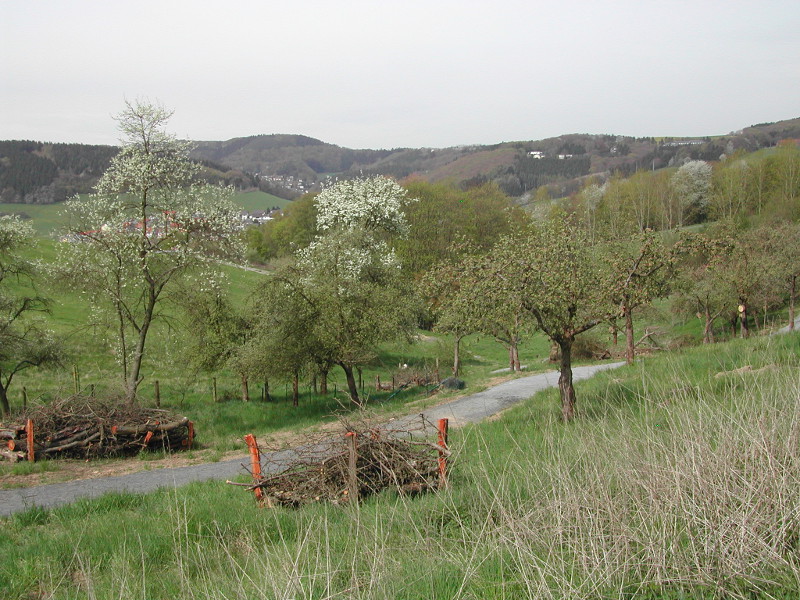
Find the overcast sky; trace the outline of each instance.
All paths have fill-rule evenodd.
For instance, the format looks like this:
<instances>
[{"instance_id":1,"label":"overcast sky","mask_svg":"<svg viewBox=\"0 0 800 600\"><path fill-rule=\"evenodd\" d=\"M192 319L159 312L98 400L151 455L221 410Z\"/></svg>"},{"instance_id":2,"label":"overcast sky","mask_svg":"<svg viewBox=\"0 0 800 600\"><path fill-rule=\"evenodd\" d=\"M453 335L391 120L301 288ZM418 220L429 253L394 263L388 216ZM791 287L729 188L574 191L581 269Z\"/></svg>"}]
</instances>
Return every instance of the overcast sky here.
<instances>
[{"instance_id":1,"label":"overcast sky","mask_svg":"<svg viewBox=\"0 0 800 600\"><path fill-rule=\"evenodd\" d=\"M125 100L150 99L174 110L170 132L194 140L221 140L258 134L299 133L350 148L438 147L540 139L566 133L609 133L640 136L696 136L721 134L756 123L800 117L800 1L629 1L385 0L361 1L259 0L0 0L0 139L116 144L119 138L113 116L123 109Z\"/></svg>"}]
</instances>

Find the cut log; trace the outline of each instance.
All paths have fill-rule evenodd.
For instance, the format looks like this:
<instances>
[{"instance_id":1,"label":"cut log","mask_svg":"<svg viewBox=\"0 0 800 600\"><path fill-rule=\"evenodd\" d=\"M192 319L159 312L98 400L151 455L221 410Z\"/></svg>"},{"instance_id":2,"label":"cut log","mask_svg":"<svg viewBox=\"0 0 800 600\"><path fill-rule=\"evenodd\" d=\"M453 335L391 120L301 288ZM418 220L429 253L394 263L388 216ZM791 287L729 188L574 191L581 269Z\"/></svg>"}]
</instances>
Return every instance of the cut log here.
<instances>
[{"instance_id":1,"label":"cut log","mask_svg":"<svg viewBox=\"0 0 800 600\"><path fill-rule=\"evenodd\" d=\"M16 451L5 448L0 447L0 456L14 463L25 458L25 453L21 451Z\"/></svg>"}]
</instances>

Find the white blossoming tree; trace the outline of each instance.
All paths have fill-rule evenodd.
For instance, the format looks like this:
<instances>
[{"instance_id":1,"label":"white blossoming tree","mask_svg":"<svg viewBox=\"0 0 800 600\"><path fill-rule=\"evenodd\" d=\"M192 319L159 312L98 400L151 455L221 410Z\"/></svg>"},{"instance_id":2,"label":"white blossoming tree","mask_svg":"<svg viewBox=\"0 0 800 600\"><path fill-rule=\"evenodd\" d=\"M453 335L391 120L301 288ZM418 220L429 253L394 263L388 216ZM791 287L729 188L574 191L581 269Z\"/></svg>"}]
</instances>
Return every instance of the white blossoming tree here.
<instances>
[{"instance_id":1,"label":"white blossoming tree","mask_svg":"<svg viewBox=\"0 0 800 600\"><path fill-rule=\"evenodd\" d=\"M400 263L390 245L393 236L403 235L407 230L403 209L408 200L405 189L386 177L372 177L339 182L321 192L316 199L319 235L310 245L296 252L293 265L275 274L283 300L270 302L261 316L260 336L282 336L282 350L271 359L277 363L286 363L296 372L304 361L309 364L333 364L341 367L346 377L349 395L354 403L360 402L354 369L374 357L378 343L407 336L413 327L414 303L410 301L400 269ZM304 315L301 328L296 321L289 329L279 324L287 322L284 314L289 306ZM276 347L263 339L259 343L262 348ZM299 357L296 349L304 349Z\"/></svg>"},{"instance_id":2,"label":"white blossoming tree","mask_svg":"<svg viewBox=\"0 0 800 600\"><path fill-rule=\"evenodd\" d=\"M708 213L711 188L712 166L706 162L701 160L694 160L683 164L672 177L671 182L674 191L678 198L682 208L681 225L699 222L706 218Z\"/></svg>"},{"instance_id":3,"label":"white blossoming tree","mask_svg":"<svg viewBox=\"0 0 800 600\"><path fill-rule=\"evenodd\" d=\"M58 274L73 288L81 291L116 332L118 351L128 400L133 401L142 378L142 366L149 331L154 321L163 316L162 308L178 282L192 277L197 288L212 288L216 285L214 264L209 258L241 253L237 224L237 210L231 199L231 190L196 183L198 165L189 159L189 144L166 132L164 128L172 113L157 105L137 102L128 104L117 120L123 137L121 150L96 186L96 192L87 199L76 198L67 203L68 231L60 248Z\"/></svg>"},{"instance_id":4,"label":"white blossoming tree","mask_svg":"<svg viewBox=\"0 0 800 600\"><path fill-rule=\"evenodd\" d=\"M381 232L403 235L407 233L408 227L403 209L410 200L405 189L391 179L381 176L374 176L342 181L324 189L316 198L317 218L317 227L320 232L326 232L335 228L358 229L374 233Z\"/></svg>"}]
</instances>

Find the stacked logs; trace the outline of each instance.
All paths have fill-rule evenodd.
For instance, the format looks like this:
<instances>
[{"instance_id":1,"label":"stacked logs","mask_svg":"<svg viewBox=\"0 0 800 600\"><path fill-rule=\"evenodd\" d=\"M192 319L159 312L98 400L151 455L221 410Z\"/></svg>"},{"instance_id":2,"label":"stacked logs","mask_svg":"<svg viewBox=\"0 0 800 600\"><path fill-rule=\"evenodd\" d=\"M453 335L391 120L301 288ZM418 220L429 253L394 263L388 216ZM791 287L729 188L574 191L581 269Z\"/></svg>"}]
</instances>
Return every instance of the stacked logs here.
<instances>
[{"instance_id":1,"label":"stacked logs","mask_svg":"<svg viewBox=\"0 0 800 600\"><path fill-rule=\"evenodd\" d=\"M135 455L145 449L162 449L173 450L188 449L193 442L194 428L188 418L175 415L164 410L145 408L118 401L106 401L78 396L37 407L23 415L19 423L0 426L0 456L11 461L61 457L89 459L98 457Z\"/></svg>"}]
</instances>

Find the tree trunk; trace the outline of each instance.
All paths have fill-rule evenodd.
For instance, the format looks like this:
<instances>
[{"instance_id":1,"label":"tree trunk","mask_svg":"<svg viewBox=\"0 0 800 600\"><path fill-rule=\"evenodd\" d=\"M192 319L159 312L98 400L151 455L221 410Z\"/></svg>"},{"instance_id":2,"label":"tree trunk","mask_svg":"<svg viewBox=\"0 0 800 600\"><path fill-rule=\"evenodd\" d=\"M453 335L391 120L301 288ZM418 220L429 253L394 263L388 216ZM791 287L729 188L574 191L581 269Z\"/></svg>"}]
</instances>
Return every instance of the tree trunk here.
<instances>
[{"instance_id":1,"label":"tree trunk","mask_svg":"<svg viewBox=\"0 0 800 600\"><path fill-rule=\"evenodd\" d=\"M705 344L714 343L713 330L713 319L708 308L706 306L705 311L705 317L704 336L703 343Z\"/></svg>"},{"instance_id":2,"label":"tree trunk","mask_svg":"<svg viewBox=\"0 0 800 600\"><path fill-rule=\"evenodd\" d=\"M324 395L328 395L328 366L320 368L320 394Z\"/></svg>"},{"instance_id":3,"label":"tree trunk","mask_svg":"<svg viewBox=\"0 0 800 600\"><path fill-rule=\"evenodd\" d=\"M515 338L513 348L513 366L515 371L520 372L521 370L521 366L519 357L518 344L518 339Z\"/></svg>"},{"instance_id":4,"label":"tree trunk","mask_svg":"<svg viewBox=\"0 0 800 600\"><path fill-rule=\"evenodd\" d=\"M741 334L741 338L745 339L749 337L749 329L747 311L747 306L745 302L742 302L741 305L742 310L740 312Z\"/></svg>"},{"instance_id":5,"label":"tree trunk","mask_svg":"<svg viewBox=\"0 0 800 600\"><path fill-rule=\"evenodd\" d=\"M627 305L623 309L625 320L626 350L626 363L629 365L633 365L635 358L635 348L634 333L632 315L632 311Z\"/></svg>"},{"instance_id":6,"label":"tree trunk","mask_svg":"<svg viewBox=\"0 0 800 600\"><path fill-rule=\"evenodd\" d=\"M790 331L794 331L795 327L795 306L796 286L797 276L793 275L790 281L790 288L789 311L789 327Z\"/></svg>"},{"instance_id":7,"label":"tree trunk","mask_svg":"<svg viewBox=\"0 0 800 600\"><path fill-rule=\"evenodd\" d=\"M270 394L269 387L269 380L265 378L264 383L264 397L265 401L272 401Z\"/></svg>"},{"instance_id":8,"label":"tree trunk","mask_svg":"<svg viewBox=\"0 0 800 600\"><path fill-rule=\"evenodd\" d=\"M7 390L5 386L0 383L0 407L2 410L2 414L5 418L10 415L10 406L7 394Z\"/></svg>"},{"instance_id":9,"label":"tree trunk","mask_svg":"<svg viewBox=\"0 0 800 600\"><path fill-rule=\"evenodd\" d=\"M250 400L249 389L248 378L246 374L241 374L242 402L249 402Z\"/></svg>"},{"instance_id":10,"label":"tree trunk","mask_svg":"<svg viewBox=\"0 0 800 600\"><path fill-rule=\"evenodd\" d=\"M454 360L453 364L452 371L454 377L459 377L461 363L460 358L460 343L463 337L464 336L458 335L454 335Z\"/></svg>"},{"instance_id":11,"label":"tree trunk","mask_svg":"<svg viewBox=\"0 0 800 600\"><path fill-rule=\"evenodd\" d=\"M353 372L352 366L342 362L339 363L345 374L349 393L352 403L359 405L360 403L356 381Z\"/></svg>"},{"instance_id":12,"label":"tree trunk","mask_svg":"<svg viewBox=\"0 0 800 600\"><path fill-rule=\"evenodd\" d=\"M147 335L152 322L156 300L156 293L153 288L149 291L147 304L139 333L135 351L132 358L127 384L126 399L129 404L135 402L138 386L141 381L140 374L144 354Z\"/></svg>"},{"instance_id":13,"label":"tree trunk","mask_svg":"<svg viewBox=\"0 0 800 600\"><path fill-rule=\"evenodd\" d=\"M292 384L292 400L293 406L298 406L299 402L299 375L298 371L294 371L293 375Z\"/></svg>"},{"instance_id":14,"label":"tree trunk","mask_svg":"<svg viewBox=\"0 0 800 600\"><path fill-rule=\"evenodd\" d=\"M558 341L561 355L560 366L560 373L558 382L562 408L562 417L565 422L571 421L575 415L575 409L576 399L573 382L571 363L571 351L574 340L571 336L570 338L563 338Z\"/></svg>"}]
</instances>

